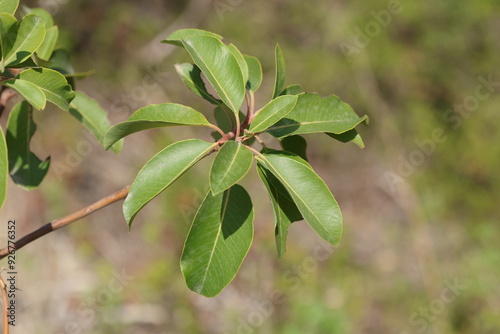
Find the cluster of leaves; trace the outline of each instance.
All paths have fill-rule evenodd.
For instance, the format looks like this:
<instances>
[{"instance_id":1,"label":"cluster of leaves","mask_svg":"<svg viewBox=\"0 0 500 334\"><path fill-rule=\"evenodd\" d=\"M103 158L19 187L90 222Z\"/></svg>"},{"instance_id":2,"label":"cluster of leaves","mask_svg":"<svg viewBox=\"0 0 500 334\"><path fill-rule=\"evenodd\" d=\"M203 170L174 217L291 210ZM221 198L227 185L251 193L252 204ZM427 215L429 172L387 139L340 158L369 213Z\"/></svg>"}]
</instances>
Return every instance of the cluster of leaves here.
<instances>
[{"instance_id":1,"label":"cluster of leaves","mask_svg":"<svg viewBox=\"0 0 500 334\"><path fill-rule=\"evenodd\" d=\"M0 128L0 207L5 201L8 174L17 185L29 190L38 186L47 174L50 163L50 156L43 161L30 151L30 142L36 130L36 126L33 120L33 110L44 110L48 102L63 110L68 112L84 125L102 144L105 134L110 126L105 111L101 109L97 103L82 93L74 91L74 79L85 77L89 73L75 73L65 50L57 48L59 31L50 14L42 8L23 8L25 15L19 20L14 16L19 6L19 0L0 0L0 91L2 98L2 113L7 99L13 95L20 95L23 100L15 105L10 111L5 134ZM121 143L117 143L112 149L119 151Z\"/></svg>"},{"instance_id":2,"label":"cluster of leaves","mask_svg":"<svg viewBox=\"0 0 500 334\"><path fill-rule=\"evenodd\" d=\"M221 36L207 31L192 29L184 29L172 33L164 42L184 48L195 63L176 64L176 69L180 77L192 92L214 105L216 124L211 124L203 114L187 106L169 103L148 106L138 110L126 121L110 128L103 141L106 148L129 134L152 128L175 126L204 126L214 129L214 142L192 139L176 142L166 147L145 164L138 174L123 205L124 215L130 227L137 213L150 201L169 186L187 170L206 156L216 152L209 175L210 189L197 212L186 240L181 259L181 269L189 288L205 296L215 296L234 278L252 243L254 211L250 197L244 188L237 184L247 173L255 159L258 173L268 191L274 213L276 245L279 257L285 252L287 231L291 223L304 219L319 236L333 245L338 245L342 230L342 217L338 204L323 180L315 173L306 157L306 141L300 134L323 133L343 142L352 141L363 148L363 142L354 127L365 121L367 117L358 117L351 107L333 95L325 98L313 93L303 93L299 85L284 87L285 75L285 64L280 47L276 45L276 79L271 101L259 110L254 110L254 94L260 87L263 75L261 65L257 58L243 54L232 44L225 44ZM277 137L283 150L268 149L258 136L264 132ZM208 91L205 82L209 83L217 94L217 98ZM251 146L258 141L263 148L259 151Z\"/></svg>"}]
</instances>

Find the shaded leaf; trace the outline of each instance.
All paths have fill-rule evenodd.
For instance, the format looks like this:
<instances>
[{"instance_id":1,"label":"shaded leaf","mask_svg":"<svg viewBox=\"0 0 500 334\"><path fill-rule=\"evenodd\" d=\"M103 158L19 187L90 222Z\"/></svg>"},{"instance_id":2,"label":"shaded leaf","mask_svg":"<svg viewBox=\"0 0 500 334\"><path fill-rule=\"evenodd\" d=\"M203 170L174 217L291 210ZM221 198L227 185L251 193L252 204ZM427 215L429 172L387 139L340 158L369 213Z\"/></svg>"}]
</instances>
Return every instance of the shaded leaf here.
<instances>
[{"instance_id":1,"label":"shaded leaf","mask_svg":"<svg viewBox=\"0 0 500 334\"><path fill-rule=\"evenodd\" d=\"M347 142L351 142L355 143L358 147L362 148L366 147L361 137L357 131L356 129L353 129L340 134L329 133L325 133L329 136L335 139L345 143Z\"/></svg>"},{"instance_id":2,"label":"shaded leaf","mask_svg":"<svg viewBox=\"0 0 500 334\"><path fill-rule=\"evenodd\" d=\"M244 188L239 185L235 185L226 191L215 196L209 191L196 215L186 240L181 258L181 269L189 289L208 297L212 297L218 294L225 286L231 282L236 275L250 247L253 237L253 226L254 212L250 197Z\"/></svg>"},{"instance_id":3,"label":"shaded leaf","mask_svg":"<svg viewBox=\"0 0 500 334\"><path fill-rule=\"evenodd\" d=\"M17 25L16 27L17 22L16 18L12 15L7 13L0 13L0 55L2 55L1 59L3 59L3 55L9 51L10 46L14 43L16 37L17 29ZM4 72L4 68L0 68L0 72Z\"/></svg>"},{"instance_id":4,"label":"shaded leaf","mask_svg":"<svg viewBox=\"0 0 500 334\"><path fill-rule=\"evenodd\" d=\"M283 150L286 151L293 153L299 156L303 159L307 161L308 161L306 152L307 148L307 143L305 139L301 136L299 135L293 135L284 138L280 140L280 143Z\"/></svg>"},{"instance_id":5,"label":"shaded leaf","mask_svg":"<svg viewBox=\"0 0 500 334\"><path fill-rule=\"evenodd\" d=\"M90 98L85 94L81 92L77 92L75 98L71 101L69 112L73 116L85 127L91 132L98 141L100 143L104 145L104 138L108 130L111 126L107 117L107 114L96 101ZM113 151L119 153L123 145L123 141L117 141L112 147Z\"/></svg>"},{"instance_id":6,"label":"shaded leaf","mask_svg":"<svg viewBox=\"0 0 500 334\"><path fill-rule=\"evenodd\" d=\"M0 0L0 12L5 13L7 13L13 15L16 11L19 4L19 0Z\"/></svg>"},{"instance_id":7,"label":"shaded leaf","mask_svg":"<svg viewBox=\"0 0 500 334\"><path fill-rule=\"evenodd\" d=\"M3 130L0 126L0 208L2 207L5 201L6 197L7 186L8 168L8 156L6 143Z\"/></svg>"},{"instance_id":8,"label":"shaded leaf","mask_svg":"<svg viewBox=\"0 0 500 334\"><path fill-rule=\"evenodd\" d=\"M248 80L246 84L246 89L247 89L253 92L256 92L262 83L263 77L262 67L260 61L255 57L247 55L244 55L244 58L247 64L249 76L248 75Z\"/></svg>"},{"instance_id":9,"label":"shaded leaf","mask_svg":"<svg viewBox=\"0 0 500 334\"><path fill-rule=\"evenodd\" d=\"M175 67L177 72L183 81L192 92L213 104L218 105L222 104L222 102L211 95L207 90L204 82L201 77L201 70L194 64L186 63L181 64L176 64Z\"/></svg>"},{"instance_id":10,"label":"shaded leaf","mask_svg":"<svg viewBox=\"0 0 500 334\"><path fill-rule=\"evenodd\" d=\"M193 59L195 63L201 70L207 79L214 88L224 103L236 114L241 106L245 95L245 90L242 73L237 60L227 46L218 39L210 36L203 35L186 38L183 42L186 49Z\"/></svg>"},{"instance_id":11,"label":"shaded leaf","mask_svg":"<svg viewBox=\"0 0 500 334\"><path fill-rule=\"evenodd\" d=\"M349 105L341 101L338 97L334 95L324 98L315 93L304 93L299 95L297 103L292 111L284 118L266 130L267 132L276 137L282 137L297 134L324 132L329 132L339 134L352 129L357 125L365 120L367 116L358 117Z\"/></svg>"},{"instance_id":12,"label":"shaded leaf","mask_svg":"<svg viewBox=\"0 0 500 334\"><path fill-rule=\"evenodd\" d=\"M8 32L16 35L15 40L8 39L7 41L4 41L4 46L1 68L10 66L21 63L31 56L38 48L44 40L45 32L45 23L41 18L33 14L27 15Z\"/></svg>"},{"instance_id":13,"label":"shaded leaf","mask_svg":"<svg viewBox=\"0 0 500 334\"><path fill-rule=\"evenodd\" d=\"M337 245L340 239L342 232L342 216L338 205L332 194L322 179L315 173L310 165L306 161L291 153L282 151L267 150L266 153L256 157L258 161L266 167L280 182L288 192L304 218L315 232L321 237L333 245Z\"/></svg>"},{"instance_id":14,"label":"shaded leaf","mask_svg":"<svg viewBox=\"0 0 500 334\"><path fill-rule=\"evenodd\" d=\"M164 190L186 171L213 149L216 144L209 143L202 140L193 139L180 141L170 145L161 151L148 161L139 172L132 185L123 206L123 210L125 218L130 228L132 222L139 211L150 201Z\"/></svg>"},{"instance_id":15,"label":"shaded leaf","mask_svg":"<svg viewBox=\"0 0 500 334\"><path fill-rule=\"evenodd\" d=\"M296 84L288 86L279 94L280 96L285 95L298 95L302 93L303 91L302 87L300 85Z\"/></svg>"},{"instance_id":16,"label":"shaded leaf","mask_svg":"<svg viewBox=\"0 0 500 334\"><path fill-rule=\"evenodd\" d=\"M32 83L28 81L20 79L9 79L0 83L14 90L17 92L31 104L35 109L42 110L45 108L46 102L46 98L44 93L39 87Z\"/></svg>"},{"instance_id":17,"label":"shaded leaf","mask_svg":"<svg viewBox=\"0 0 500 334\"><path fill-rule=\"evenodd\" d=\"M297 96L285 95L287 96L281 96L271 101L257 113L252 122L249 128L249 133L258 133L264 131L269 127L277 122L288 114L293 109L297 102Z\"/></svg>"},{"instance_id":18,"label":"shaded leaf","mask_svg":"<svg viewBox=\"0 0 500 334\"><path fill-rule=\"evenodd\" d=\"M36 130L36 126L32 118L32 114L28 102L24 101L19 103L11 110L8 121L6 135L6 141L8 149L9 170L12 180L20 186L28 190L32 189L38 186L44 178L49 168L50 162L50 157L42 162L36 155L31 152L29 147L31 139Z\"/></svg>"},{"instance_id":19,"label":"shaded leaf","mask_svg":"<svg viewBox=\"0 0 500 334\"><path fill-rule=\"evenodd\" d=\"M282 51L278 44L276 45L275 54L275 65L276 69L275 82L273 95L273 99L279 96L281 91L283 90L283 88L285 80L285 63Z\"/></svg>"},{"instance_id":20,"label":"shaded leaf","mask_svg":"<svg viewBox=\"0 0 500 334\"><path fill-rule=\"evenodd\" d=\"M219 150L216 157L213 162L210 172L210 184L213 195L217 195L235 184L243 178L248 172L251 166L253 159L253 153L241 143L233 141L227 141Z\"/></svg>"},{"instance_id":21,"label":"shaded leaf","mask_svg":"<svg viewBox=\"0 0 500 334\"><path fill-rule=\"evenodd\" d=\"M223 37L217 34L208 31L197 29L181 29L176 31L169 35L166 39L162 41L162 43L171 44L177 46L183 47L184 46L182 42L184 39L195 36L210 36L222 40Z\"/></svg>"},{"instance_id":22,"label":"shaded leaf","mask_svg":"<svg viewBox=\"0 0 500 334\"><path fill-rule=\"evenodd\" d=\"M194 126L211 126L203 114L189 107L183 105L170 103L166 103L147 106L138 110L125 122L120 123L110 128L106 134L104 140L104 147L107 149L117 141L126 136L144 130L151 129L160 127L179 126L189 125Z\"/></svg>"},{"instance_id":23,"label":"shaded leaf","mask_svg":"<svg viewBox=\"0 0 500 334\"><path fill-rule=\"evenodd\" d=\"M34 69L28 69L21 72L19 74L16 78L31 82L41 89L45 95L47 100L63 110L68 111L70 102L72 101L75 96L75 92L74 92L64 76L60 73L54 70L46 68L38 68Z\"/></svg>"},{"instance_id":24,"label":"shaded leaf","mask_svg":"<svg viewBox=\"0 0 500 334\"><path fill-rule=\"evenodd\" d=\"M294 222L302 220L303 218L293 200L283 186L275 176L261 164L257 163L257 170L262 181L267 188L270 200L272 205L275 223L275 238L278 255L280 258L286 251L286 240L289 226Z\"/></svg>"}]
</instances>

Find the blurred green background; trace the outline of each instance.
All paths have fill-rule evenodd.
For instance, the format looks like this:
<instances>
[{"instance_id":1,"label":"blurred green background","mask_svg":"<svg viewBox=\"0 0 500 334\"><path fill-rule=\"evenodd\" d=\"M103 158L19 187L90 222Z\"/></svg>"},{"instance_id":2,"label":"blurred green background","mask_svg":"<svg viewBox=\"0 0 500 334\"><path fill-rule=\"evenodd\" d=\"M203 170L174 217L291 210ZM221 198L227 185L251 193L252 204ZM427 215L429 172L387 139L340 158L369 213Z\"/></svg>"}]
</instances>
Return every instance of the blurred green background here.
<instances>
[{"instance_id":1,"label":"blurred green background","mask_svg":"<svg viewBox=\"0 0 500 334\"><path fill-rule=\"evenodd\" d=\"M197 207L206 192L211 157L198 165L140 212L129 234L118 203L32 244L18 252L19 294L18 324L12 333L395 333L500 333L500 232L498 228L500 213L500 67L500 4L495 0L389 1L251 1L237 0L145 1L50 0L23 2L30 6L42 6L53 13L62 33L60 45L69 48L77 71L96 70L94 75L76 84L105 107L113 124L125 120L133 111L147 104L169 102L186 104L210 114L213 108L186 89L172 66L188 59L184 52L158 42L177 28L197 27L219 33L246 53L260 58L266 78L256 97L259 107L271 97L274 77L274 44L282 46L287 66L287 84L300 83L306 91L338 95L360 114L370 115L370 126L359 128L367 147L362 150L351 143L344 144L322 135L308 135L310 161L332 190L344 212L345 228L340 246L332 251L302 222L291 225L287 253L278 260L274 244L272 212L265 191L254 170L243 183L251 193L256 211L254 244L236 279L217 297L208 299L187 290L178 263L184 240ZM105 152L72 117L56 109L37 116L38 131L31 145L39 157L52 156L51 170L40 188L28 193L9 184L8 198L1 214L2 221L16 218L18 237L46 222L76 210L132 182L140 167L156 152L173 141L194 136L209 140L209 131L189 128L151 130L128 137L121 155Z\"/></svg>"}]
</instances>

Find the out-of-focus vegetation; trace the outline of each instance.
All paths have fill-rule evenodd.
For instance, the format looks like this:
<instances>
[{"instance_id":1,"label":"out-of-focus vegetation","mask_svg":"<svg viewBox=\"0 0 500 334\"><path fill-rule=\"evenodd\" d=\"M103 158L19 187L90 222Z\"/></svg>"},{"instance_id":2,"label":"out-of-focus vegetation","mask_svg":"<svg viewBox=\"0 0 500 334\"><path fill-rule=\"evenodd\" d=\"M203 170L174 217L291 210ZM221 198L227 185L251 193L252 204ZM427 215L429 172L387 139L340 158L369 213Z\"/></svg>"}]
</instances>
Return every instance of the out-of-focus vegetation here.
<instances>
[{"instance_id":1,"label":"out-of-focus vegetation","mask_svg":"<svg viewBox=\"0 0 500 334\"><path fill-rule=\"evenodd\" d=\"M69 47L78 71L95 70L95 75L76 84L108 109L113 123L125 120L134 110L151 103L180 102L210 112L212 108L187 90L175 73L174 63L186 60L185 54L155 42L177 28L197 27L220 33L246 53L260 57L266 78L259 92L272 94L275 42L279 42L287 61L287 84L301 82L305 90L326 94L333 91L361 115L369 114L371 126L359 129L367 145L364 150L317 135L307 137L318 144L309 154L310 161L334 192L343 211L346 225L341 245L332 251L301 223L292 224L287 253L279 260L275 256L271 208L256 173L246 182L257 210L255 242L235 281L217 297L209 300L187 290L177 263L193 214L208 188L202 169L211 166L209 160L203 162L143 210L129 234L118 204L30 245L18 253L20 304L18 333L126 333L497 333L500 328L500 254L498 220L500 216L500 137L500 73L498 62L500 51L500 4L494 0L392 1L195 1L113 1L53 0L24 2L28 5L42 5L52 11L61 31L61 44ZM55 110L45 110L52 115L37 122L39 131L33 139L33 150L43 156L52 153L52 168L40 189L28 193L11 187L1 218L17 219L19 236L52 219L67 214L131 182L140 167L158 150L175 140L195 135L209 140L209 132L188 129L154 130L129 137L119 158L102 150L70 116ZM91 153L77 154L82 141L92 143ZM359 47L354 54L345 56L345 43ZM122 271L133 277L114 284ZM384 9L390 16L379 16Z\"/></svg>"}]
</instances>

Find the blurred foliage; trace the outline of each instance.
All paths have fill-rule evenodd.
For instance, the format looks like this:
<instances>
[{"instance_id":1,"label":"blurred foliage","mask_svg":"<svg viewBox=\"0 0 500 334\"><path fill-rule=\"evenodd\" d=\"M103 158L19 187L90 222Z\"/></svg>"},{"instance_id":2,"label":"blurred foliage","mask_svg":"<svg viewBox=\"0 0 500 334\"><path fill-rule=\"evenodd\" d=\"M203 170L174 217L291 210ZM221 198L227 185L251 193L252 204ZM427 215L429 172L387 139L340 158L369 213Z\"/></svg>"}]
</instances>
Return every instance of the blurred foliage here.
<instances>
[{"instance_id":1,"label":"blurred foliage","mask_svg":"<svg viewBox=\"0 0 500 334\"><path fill-rule=\"evenodd\" d=\"M115 261L115 266L126 265L137 278L105 306L88 331L95 333L354 333L497 333L500 328L499 260L500 174L499 87L456 127L444 117L457 105L474 95L481 77L500 81L499 58L500 4L494 0L401 1L402 10L357 54L345 57L340 44L353 43L357 29L364 31L376 13L388 8L389 1L243 1L216 0L192 21L184 22L185 27L197 27L220 33L247 53L262 60L265 77L261 91L272 93L274 43L279 42L287 62L287 84L302 83L305 90L326 94L331 91L352 105L359 115L370 114L370 127L360 129L367 147L363 152L352 144L340 144L325 136L313 137L321 146L309 153L309 159L333 188L347 221L341 245L327 258L310 271L295 272L313 256L319 241L302 229L299 222L292 225L287 254L277 261L273 245L271 210L259 198L264 190L255 174L248 185L255 204L268 212L257 217L255 242L239 276L220 296L209 300L195 296L185 287L177 262L192 217L206 190L203 162L147 207L132 231L144 244L129 251L125 262ZM81 89L103 102L115 123L124 120L135 110L150 103L171 102L187 103L201 111L211 107L186 90L172 65L186 59L177 51L158 63L142 64L141 51L157 34L184 16L190 1L93 1L73 0L58 3L55 19L62 33L62 44L69 46L77 71L96 70L96 74L80 83ZM186 130L158 131L126 141L122 157L93 155L92 162L83 163L63 177L62 185L52 173L52 185L42 186L49 218L67 214L63 193L78 194L85 204L130 181L143 163L174 138L192 136ZM92 259L91 270L104 266L102 283L111 277L108 261L101 258L101 243L113 247L130 245L127 233L114 242L99 239L99 235L110 237L126 226L118 209L111 215L88 218L96 223L67 230L78 245L90 243L94 251L82 245L82 259ZM415 141L428 140L435 129L443 129L445 137L406 180L417 196L410 198L388 191L384 171L396 171L401 160L420 150ZM58 146L61 153L52 159L64 161L65 146L75 147L74 124L60 114L40 122L40 127L55 126L58 138L39 142L38 148ZM140 324L117 314L125 305L155 305L162 311L160 319ZM436 305L448 279L468 286L452 301L425 318L418 312ZM274 303L269 316L249 318L276 288L285 294L283 303ZM132 94L153 68L158 73L169 72L145 96ZM430 236L431 243L416 243L415 237L423 228ZM39 328L44 320L62 333L62 321L51 322L42 317ZM421 252L429 252L434 267L421 259ZM93 296L104 286L88 283ZM143 149L144 140L158 147ZM118 97L127 107L116 108ZM245 330L243 324L255 324Z\"/></svg>"}]
</instances>

